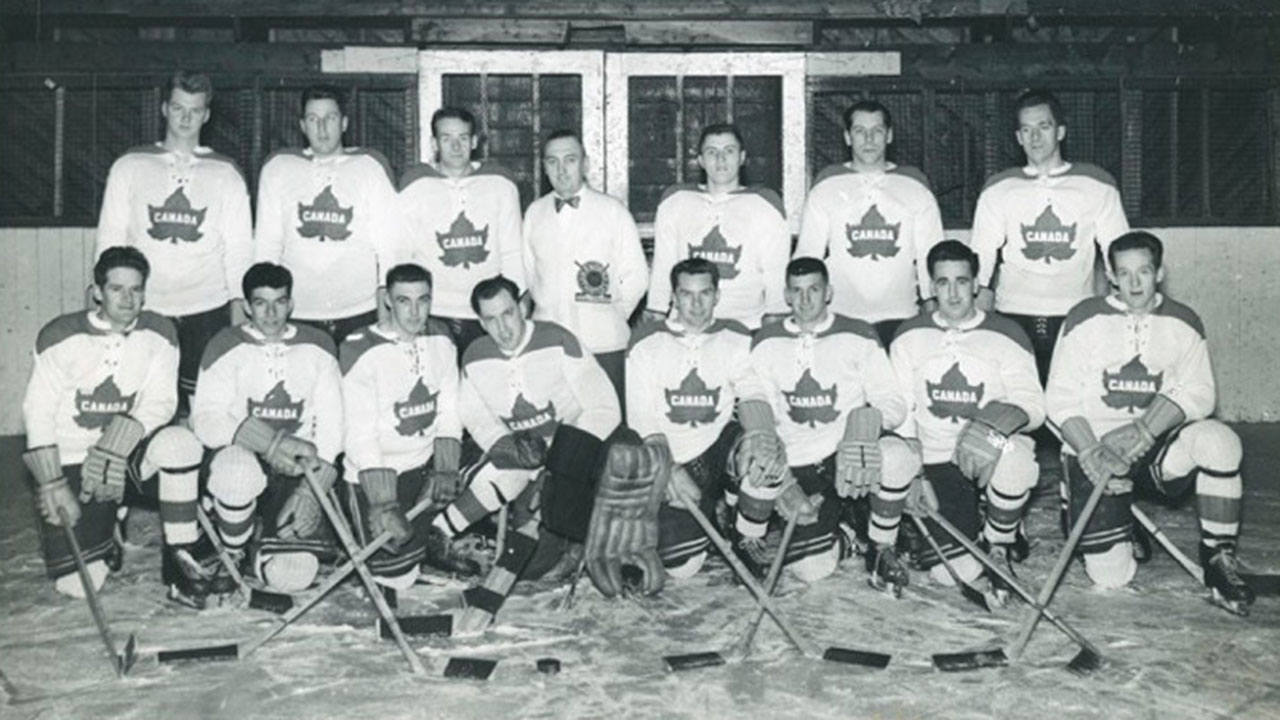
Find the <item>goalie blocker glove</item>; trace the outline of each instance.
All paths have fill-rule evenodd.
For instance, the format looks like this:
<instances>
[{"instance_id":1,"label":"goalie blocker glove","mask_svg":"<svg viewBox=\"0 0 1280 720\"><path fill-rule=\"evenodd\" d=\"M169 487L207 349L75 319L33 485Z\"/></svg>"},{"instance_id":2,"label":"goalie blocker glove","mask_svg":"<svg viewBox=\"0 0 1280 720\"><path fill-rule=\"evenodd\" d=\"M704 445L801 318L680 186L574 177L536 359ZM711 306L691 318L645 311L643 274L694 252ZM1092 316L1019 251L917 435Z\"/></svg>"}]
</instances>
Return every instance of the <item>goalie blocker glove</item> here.
<instances>
[{"instance_id":1,"label":"goalie blocker glove","mask_svg":"<svg viewBox=\"0 0 1280 720\"><path fill-rule=\"evenodd\" d=\"M58 510L64 509L73 527L79 520L81 513L79 505L71 491L68 481L63 474L58 446L49 445L28 450L23 456L24 463L33 476L36 482L38 508L45 521L54 526L62 526Z\"/></svg>"},{"instance_id":2,"label":"goalie blocker glove","mask_svg":"<svg viewBox=\"0 0 1280 720\"><path fill-rule=\"evenodd\" d=\"M120 502L123 497L128 457L145 435L145 429L140 422L126 415L116 414L109 421L97 443L88 449L82 468L82 482L80 498L83 503L91 499L101 502Z\"/></svg>"}]
</instances>

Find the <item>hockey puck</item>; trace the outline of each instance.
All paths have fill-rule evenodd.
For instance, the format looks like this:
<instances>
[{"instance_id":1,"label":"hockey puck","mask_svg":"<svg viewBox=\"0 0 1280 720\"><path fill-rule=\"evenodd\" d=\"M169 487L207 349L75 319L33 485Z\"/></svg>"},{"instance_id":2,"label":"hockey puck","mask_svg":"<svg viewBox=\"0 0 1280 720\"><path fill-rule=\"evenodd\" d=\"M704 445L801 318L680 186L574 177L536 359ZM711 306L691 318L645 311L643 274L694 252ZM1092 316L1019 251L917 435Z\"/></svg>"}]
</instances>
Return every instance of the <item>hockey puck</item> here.
<instances>
[{"instance_id":1,"label":"hockey puck","mask_svg":"<svg viewBox=\"0 0 1280 720\"><path fill-rule=\"evenodd\" d=\"M559 673L561 669L561 664L559 660L554 658L541 658L536 661L537 670L543 674L550 675L554 675Z\"/></svg>"}]
</instances>

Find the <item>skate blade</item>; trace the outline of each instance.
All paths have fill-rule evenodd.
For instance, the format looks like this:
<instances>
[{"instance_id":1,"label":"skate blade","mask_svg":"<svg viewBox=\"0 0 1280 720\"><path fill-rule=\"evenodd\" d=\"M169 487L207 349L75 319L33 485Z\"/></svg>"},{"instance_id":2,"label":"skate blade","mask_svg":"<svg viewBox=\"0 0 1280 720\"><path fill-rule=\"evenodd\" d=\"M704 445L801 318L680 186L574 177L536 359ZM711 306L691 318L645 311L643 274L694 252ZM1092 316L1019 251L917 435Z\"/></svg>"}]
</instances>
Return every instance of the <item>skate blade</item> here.
<instances>
[{"instance_id":1,"label":"skate blade","mask_svg":"<svg viewBox=\"0 0 1280 720\"><path fill-rule=\"evenodd\" d=\"M1225 598L1218 590L1214 589L1206 600L1210 603L1240 617L1248 617L1250 610L1249 606L1239 601L1232 601Z\"/></svg>"},{"instance_id":2,"label":"skate blade","mask_svg":"<svg viewBox=\"0 0 1280 720\"><path fill-rule=\"evenodd\" d=\"M207 605L207 598L203 596L197 596L189 595L181 591L174 585L170 585L168 590L167 597L170 601L177 604L197 611L206 609Z\"/></svg>"}]
</instances>

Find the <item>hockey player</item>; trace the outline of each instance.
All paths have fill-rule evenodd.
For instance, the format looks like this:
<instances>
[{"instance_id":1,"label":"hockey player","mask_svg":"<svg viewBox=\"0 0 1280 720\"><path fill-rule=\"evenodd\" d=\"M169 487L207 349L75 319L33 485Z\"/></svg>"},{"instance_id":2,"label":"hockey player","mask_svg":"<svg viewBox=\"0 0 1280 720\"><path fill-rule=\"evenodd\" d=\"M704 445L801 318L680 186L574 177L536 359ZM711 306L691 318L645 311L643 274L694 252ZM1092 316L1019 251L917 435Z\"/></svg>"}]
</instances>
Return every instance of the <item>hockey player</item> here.
<instances>
[{"instance_id":1,"label":"hockey player","mask_svg":"<svg viewBox=\"0 0 1280 720\"><path fill-rule=\"evenodd\" d=\"M878 101L865 100L852 105L843 113L845 143L851 148L851 161L823 169L816 177L806 199L794 257L825 258L832 274L833 312L874 324L883 345L887 347L899 322L917 314L917 298L930 299L930 285L925 264L927 251L944 237L940 212L926 177L917 168L890 163L885 155L894 138L890 110Z\"/></svg>"},{"instance_id":2,"label":"hockey player","mask_svg":"<svg viewBox=\"0 0 1280 720\"><path fill-rule=\"evenodd\" d=\"M130 149L113 164L107 177L95 242L96 256L115 246L135 246L147 257L154 272L147 283L148 309L169 318L177 328L180 354L178 399L180 416L187 416L203 350L210 338L228 324L244 322L243 305L236 298L239 282L252 260L252 225L248 193L242 171L231 159L199 144L201 129L209 118L214 89L207 75L177 72L168 80L160 109L166 125L163 141Z\"/></svg>"},{"instance_id":3,"label":"hockey player","mask_svg":"<svg viewBox=\"0 0 1280 720\"><path fill-rule=\"evenodd\" d=\"M552 132L543 146L543 168L554 189L528 207L523 226L525 267L534 304L533 319L555 322L572 332L595 357L615 388L620 401L625 398L623 377L625 351L630 335L628 319L647 290L648 270L635 222L623 204L612 197L585 186L583 177L585 154L580 138L572 131Z\"/></svg>"},{"instance_id":4,"label":"hockey player","mask_svg":"<svg viewBox=\"0 0 1280 720\"><path fill-rule=\"evenodd\" d=\"M904 437L917 438L922 448L925 474L944 517L975 540L980 533L996 559L1024 559L1025 549L1014 550L1022 511L1039 476L1032 439L1023 434L1042 425L1045 415L1043 396L1029 339L1018 324L997 314L976 309L978 258L965 244L949 239L931 248L927 263L938 310L911 319L900 325L890 350L890 360L908 398L907 420L897 432ZM931 520L928 529L965 583L981 576L984 567ZM926 550L922 564L941 585L954 584L934 552ZM978 492L985 492L987 503L985 521L979 513Z\"/></svg>"},{"instance_id":5,"label":"hockey player","mask_svg":"<svg viewBox=\"0 0 1280 720\"><path fill-rule=\"evenodd\" d=\"M1233 612L1245 615L1255 593L1239 576L1236 555L1242 504L1241 441L1227 425L1210 417L1216 401L1216 389L1203 324L1190 308L1162 295L1157 287L1164 277L1162 242L1149 232L1137 231L1121 235L1108 248L1112 294L1079 302L1067 315L1053 360L1047 391L1048 415L1062 433L1069 514L1078 514L1095 483L1107 483L1107 490L1079 543L1088 576L1103 589L1125 586L1135 574L1130 508L1134 485L1179 500L1194 486L1201 536L1199 555L1206 583L1216 600Z\"/></svg>"},{"instance_id":6,"label":"hockey player","mask_svg":"<svg viewBox=\"0 0 1280 720\"><path fill-rule=\"evenodd\" d=\"M741 393L760 390L750 366L750 333L737 321L714 318L720 297L719 264L699 256L678 261L669 272L668 286L674 288L672 317L643 326L634 335L627 356L627 424L647 442L666 445L673 463L667 496L658 516L659 555L670 576L687 579L696 573L707 557L708 540L679 498L696 498L704 514L711 515L724 491L732 450L739 445L743 429L732 417ZM760 558L748 555L744 559L759 568Z\"/></svg>"},{"instance_id":7,"label":"hockey player","mask_svg":"<svg viewBox=\"0 0 1280 720\"><path fill-rule=\"evenodd\" d=\"M781 320L787 310L783 293L785 269L790 253L790 236L781 199L772 189L742 186L741 169L748 156L739 129L731 124L708 125L700 136L698 164L706 172L706 185L683 184L667 188L658 206L654 226L653 265L647 300L648 319L666 318L674 290L668 277L672 267L683 258L703 258L717 264L722 301L716 304L717 317L737 321L754 331L765 321Z\"/></svg>"},{"instance_id":8,"label":"hockey player","mask_svg":"<svg viewBox=\"0 0 1280 720\"><path fill-rule=\"evenodd\" d=\"M112 535L118 506L126 496L126 477L135 483L134 490L158 495L164 542L162 576L173 598L201 607L210 582L191 552L198 537L195 512L201 447L189 430L179 426L165 427L176 410L178 343L176 331L167 319L142 309L150 270L146 257L135 247L114 247L104 250L94 265L92 294L98 309L61 315L43 327L36 342L34 369L22 404L28 449L23 458L35 479L46 571L60 593L85 597L70 547L61 528L64 518L72 525L94 588L101 588L110 570L118 570L123 556ZM158 475L158 482L137 485Z\"/></svg>"},{"instance_id":9,"label":"hockey player","mask_svg":"<svg viewBox=\"0 0 1280 720\"><path fill-rule=\"evenodd\" d=\"M280 150L267 159L261 170L258 189L255 260L282 264L297 274L295 320L324 329L337 346L349 332L376 322L380 306L378 286L386 270L410 258L392 172L384 156L372 149L342 146L342 136L348 125L338 88L315 85L302 93L300 126L308 141L306 150Z\"/></svg>"},{"instance_id":10,"label":"hockey player","mask_svg":"<svg viewBox=\"0 0 1280 720\"><path fill-rule=\"evenodd\" d=\"M875 545L865 556L872 586L900 590L909 580L893 549L908 488L921 467L919 457L901 438L881 434L905 420L906 403L873 327L829 310L833 292L823 262L809 257L792 260L787 267L787 300L792 312L785 321L763 327L754 337L750 360L764 387L761 402L747 396L739 404L739 417L745 431L743 455L738 456L747 474L740 487L738 528L747 537L764 535L763 526L753 531L743 523L762 524L768 520L774 495L784 488L767 470L776 461L778 440L785 449L785 462L805 494L823 496L816 523L797 528L787 557L796 576L811 582L834 572L840 553L837 543L838 499L870 496L870 539Z\"/></svg>"},{"instance_id":11,"label":"hockey player","mask_svg":"<svg viewBox=\"0 0 1280 720\"><path fill-rule=\"evenodd\" d=\"M341 449L343 417L340 371L330 336L312 326L291 323L293 277L285 267L258 262L245 275L242 284L250 321L245 325L224 330L211 341L205 352L192 415L193 431L209 452L207 492L213 497L218 531L227 550L242 557L247 570L276 591L288 593L307 588L317 573L320 556L330 557L334 549L330 527L303 473L310 469L324 489L332 488L337 475L333 460Z\"/></svg>"},{"instance_id":12,"label":"hockey player","mask_svg":"<svg viewBox=\"0 0 1280 720\"><path fill-rule=\"evenodd\" d=\"M437 159L436 165L420 165L407 171L400 184L400 202L415 259L433 274L433 316L446 322L459 352L484 333L469 304L470 291L479 280L501 273L522 287L526 284L521 243L521 217L519 193L509 170L490 161L475 162L470 158L478 143L473 114L460 108L442 108L432 115L432 147Z\"/></svg>"},{"instance_id":13,"label":"hockey player","mask_svg":"<svg viewBox=\"0 0 1280 720\"><path fill-rule=\"evenodd\" d=\"M1094 294L1096 246L1105 254L1110 241L1129 230L1115 180L1106 171L1091 163L1073 163L1063 160L1061 146L1067 131L1061 104L1050 92L1035 90L1020 95L1016 105L1017 129L1015 138L1027 157L1027 166L1001 172L989 179L978 199L970 244L978 254L980 262L978 307L984 310L996 309L1021 324L1032 340L1042 385L1047 379L1050 361L1064 316L1075 304ZM998 286L991 287L1000 257Z\"/></svg>"},{"instance_id":14,"label":"hockey player","mask_svg":"<svg viewBox=\"0 0 1280 720\"><path fill-rule=\"evenodd\" d=\"M417 579L430 520L423 513L411 525L404 513L422 497L434 497L442 506L453 500L460 490L461 427L457 411L457 353L443 325L428 320L433 288L431 273L418 265L406 264L389 270L385 288L391 312L386 320L350 335L340 350L345 419L345 479L358 485L354 517L363 518L370 538L386 530L393 532L393 547L380 551L369 560L370 569L379 583L397 590L407 589Z\"/></svg>"},{"instance_id":15,"label":"hockey player","mask_svg":"<svg viewBox=\"0 0 1280 720\"><path fill-rule=\"evenodd\" d=\"M605 373L572 333L553 323L528 320L515 283L501 275L478 283L472 294L472 306L488 335L472 343L464 354L459 393L459 412L464 426L485 453L479 464L467 472L467 489L434 519L427 541L428 562L444 567L460 565L449 544L452 538L476 522L515 500L505 551L480 587L465 592L467 608L454 624L455 632L477 632L489 624L522 572L537 575L529 567L541 535L547 548L565 539L579 544L585 539L604 442L620 424L620 408ZM545 467L547 477L524 497L520 497Z\"/></svg>"}]
</instances>

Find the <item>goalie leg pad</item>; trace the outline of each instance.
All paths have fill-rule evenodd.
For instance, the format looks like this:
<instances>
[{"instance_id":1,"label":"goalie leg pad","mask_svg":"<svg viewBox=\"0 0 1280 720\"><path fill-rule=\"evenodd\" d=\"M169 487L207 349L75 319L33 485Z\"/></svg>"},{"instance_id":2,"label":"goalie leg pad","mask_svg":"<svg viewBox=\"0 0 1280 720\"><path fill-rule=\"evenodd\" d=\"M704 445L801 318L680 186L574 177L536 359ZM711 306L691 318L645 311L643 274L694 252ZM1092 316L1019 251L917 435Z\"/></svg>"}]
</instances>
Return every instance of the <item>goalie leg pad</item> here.
<instances>
[{"instance_id":1,"label":"goalie leg pad","mask_svg":"<svg viewBox=\"0 0 1280 720\"><path fill-rule=\"evenodd\" d=\"M968 538L975 541L982 528L982 519L979 512L977 491L973 484L954 463L924 465L924 471L938 501L938 512ZM954 562L967 555L965 549L940 526L927 517L924 521L930 534L938 544L946 558ZM937 568L945 574L936 552L926 543L920 550L917 564L923 569Z\"/></svg>"},{"instance_id":2,"label":"goalie leg pad","mask_svg":"<svg viewBox=\"0 0 1280 720\"><path fill-rule=\"evenodd\" d=\"M546 460L546 468L549 474L543 489L542 506L543 522L548 529L574 541L581 542L587 537L604 446L603 442L592 434L562 422L554 434Z\"/></svg>"},{"instance_id":3,"label":"goalie leg pad","mask_svg":"<svg viewBox=\"0 0 1280 720\"><path fill-rule=\"evenodd\" d=\"M1133 555L1132 543L1127 541L1117 542L1104 551L1084 553L1084 562L1086 573L1093 582L1102 589L1115 589L1127 585L1136 574L1137 563Z\"/></svg>"},{"instance_id":4,"label":"goalie leg pad","mask_svg":"<svg viewBox=\"0 0 1280 720\"><path fill-rule=\"evenodd\" d=\"M1009 438L1009 443L996 463L986 488L987 505L987 522L984 532L989 541L1000 544L1013 542L1017 526L1021 518L1022 510L1038 480L1039 468L1035 458L1033 441L1026 436L1016 435Z\"/></svg>"},{"instance_id":5,"label":"goalie leg pad","mask_svg":"<svg viewBox=\"0 0 1280 720\"><path fill-rule=\"evenodd\" d=\"M921 470L922 462L919 455L901 438L894 436L884 436L878 441L883 459L880 485L871 495L871 518L868 530L869 540L878 545L892 545L896 542L901 516L911 482Z\"/></svg>"},{"instance_id":6,"label":"goalie leg pad","mask_svg":"<svg viewBox=\"0 0 1280 720\"><path fill-rule=\"evenodd\" d=\"M1121 495L1103 495L1079 542L1079 552L1085 554L1105 552L1118 543L1128 543L1132 536L1132 515L1130 509L1132 502L1132 492ZM1094 486L1086 477L1075 456L1064 455L1064 473L1069 481L1067 522L1069 530L1084 507Z\"/></svg>"},{"instance_id":7,"label":"goalie leg pad","mask_svg":"<svg viewBox=\"0 0 1280 720\"><path fill-rule=\"evenodd\" d=\"M634 565L641 573L640 591L648 595L662 589L665 575L658 553L658 513L665 497L672 459L666 445L652 444L636 445L617 443L609 448L606 466L591 514L585 554L587 568L600 591L609 598L624 591L622 572L623 565Z\"/></svg>"}]
</instances>

